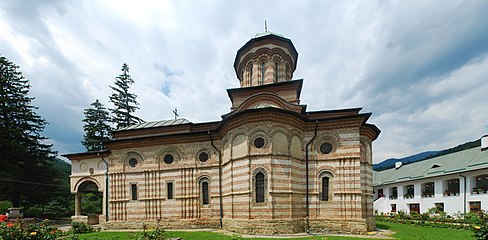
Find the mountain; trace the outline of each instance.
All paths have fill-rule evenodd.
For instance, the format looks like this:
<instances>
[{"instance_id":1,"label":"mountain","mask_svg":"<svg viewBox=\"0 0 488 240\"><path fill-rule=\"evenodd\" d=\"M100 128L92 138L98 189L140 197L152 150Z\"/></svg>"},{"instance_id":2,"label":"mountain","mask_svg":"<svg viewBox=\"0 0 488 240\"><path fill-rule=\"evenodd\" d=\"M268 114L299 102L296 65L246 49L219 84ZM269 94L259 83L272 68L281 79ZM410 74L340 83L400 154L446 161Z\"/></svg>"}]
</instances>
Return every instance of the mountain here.
<instances>
[{"instance_id":1,"label":"mountain","mask_svg":"<svg viewBox=\"0 0 488 240\"><path fill-rule=\"evenodd\" d=\"M464 143L452 148L446 149L439 151L428 151L420 153L410 156L398 159L396 158L391 158L383 161L377 164L373 164L373 170L378 171L386 170L387 169L394 168L396 162L402 162L403 164L407 164L428 159L457 152L476 147L480 147L481 143L480 139Z\"/></svg>"},{"instance_id":2,"label":"mountain","mask_svg":"<svg viewBox=\"0 0 488 240\"><path fill-rule=\"evenodd\" d=\"M401 162L404 164L415 162L417 161L426 159L439 153L441 151L428 151L420 153L414 155L402 158L391 158L383 161L377 164L373 164L373 170L378 171L386 170L387 169L392 168L394 167L396 162Z\"/></svg>"}]
</instances>

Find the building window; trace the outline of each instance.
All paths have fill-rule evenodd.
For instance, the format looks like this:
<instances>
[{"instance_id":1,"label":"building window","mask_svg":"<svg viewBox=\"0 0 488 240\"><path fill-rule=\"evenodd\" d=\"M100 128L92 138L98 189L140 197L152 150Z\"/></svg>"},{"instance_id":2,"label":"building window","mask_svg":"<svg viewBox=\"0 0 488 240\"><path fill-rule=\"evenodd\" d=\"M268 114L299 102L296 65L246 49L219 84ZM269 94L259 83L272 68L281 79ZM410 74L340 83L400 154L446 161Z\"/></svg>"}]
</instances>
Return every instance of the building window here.
<instances>
[{"instance_id":1,"label":"building window","mask_svg":"<svg viewBox=\"0 0 488 240\"><path fill-rule=\"evenodd\" d=\"M131 168L132 166L132 168L136 167L138 162L136 158L132 158L130 159L129 159L128 163Z\"/></svg>"},{"instance_id":2,"label":"building window","mask_svg":"<svg viewBox=\"0 0 488 240\"><path fill-rule=\"evenodd\" d=\"M170 164L173 163L174 159L173 155L169 154L167 154L163 157L165 158L163 159L166 164Z\"/></svg>"},{"instance_id":3,"label":"building window","mask_svg":"<svg viewBox=\"0 0 488 240\"><path fill-rule=\"evenodd\" d=\"M278 81L278 75L279 77L278 73L279 75L278 68L278 64L279 63L275 62L275 70L274 68L275 72L275 83L279 82Z\"/></svg>"},{"instance_id":4,"label":"building window","mask_svg":"<svg viewBox=\"0 0 488 240\"><path fill-rule=\"evenodd\" d=\"M444 192L443 195L446 196L454 196L459 195L460 189L460 183L458 178L454 178L456 179L450 179L446 181L444 186L446 187Z\"/></svg>"},{"instance_id":5,"label":"building window","mask_svg":"<svg viewBox=\"0 0 488 240\"><path fill-rule=\"evenodd\" d=\"M265 145L265 141L264 138L260 137L257 137L254 141L254 146L257 148L261 148Z\"/></svg>"},{"instance_id":6,"label":"building window","mask_svg":"<svg viewBox=\"0 0 488 240\"><path fill-rule=\"evenodd\" d=\"M137 184L133 183L135 184L131 184L131 199L133 200L137 200L138 198Z\"/></svg>"},{"instance_id":7,"label":"building window","mask_svg":"<svg viewBox=\"0 0 488 240\"><path fill-rule=\"evenodd\" d=\"M201 152L198 157L200 162L204 162L208 161L209 157L208 153L204 152Z\"/></svg>"},{"instance_id":8,"label":"building window","mask_svg":"<svg viewBox=\"0 0 488 240\"><path fill-rule=\"evenodd\" d=\"M398 197L398 189L397 187L394 187L390 188L390 194L389 199L397 199Z\"/></svg>"},{"instance_id":9,"label":"building window","mask_svg":"<svg viewBox=\"0 0 488 240\"><path fill-rule=\"evenodd\" d=\"M265 62L262 62L261 67L261 83L259 84L263 85L265 80Z\"/></svg>"},{"instance_id":10,"label":"building window","mask_svg":"<svg viewBox=\"0 0 488 240\"><path fill-rule=\"evenodd\" d=\"M253 64L250 64L249 69L249 86L252 86L252 82L253 68Z\"/></svg>"},{"instance_id":11,"label":"building window","mask_svg":"<svg viewBox=\"0 0 488 240\"><path fill-rule=\"evenodd\" d=\"M201 197L202 205L208 205L210 200L209 195L209 180L207 178L203 178L200 182L201 188Z\"/></svg>"},{"instance_id":12,"label":"building window","mask_svg":"<svg viewBox=\"0 0 488 240\"><path fill-rule=\"evenodd\" d=\"M414 196L414 185L407 185L406 187L405 185L404 193L405 191L404 198L406 199L413 198Z\"/></svg>"},{"instance_id":13,"label":"building window","mask_svg":"<svg viewBox=\"0 0 488 240\"><path fill-rule=\"evenodd\" d=\"M480 175L475 177L475 186L473 189L473 194L476 194L487 193L488 189L488 175Z\"/></svg>"},{"instance_id":14,"label":"building window","mask_svg":"<svg viewBox=\"0 0 488 240\"><path fill-rule=\"evenodd\" d=\"M256 203L264 203L265 201L265 177L263 173L262 172L258 172L255 176L255 195Z\"/></svg>"},{"instance_id":15,"label":"building window","mask_svg":"<svg viewBox=\"0 0 488 240\"><path fill-rule=\"evenodd\" d=\"M321 180L322 186L321 190L320 199L322 201L328 201L329 199L329 181L330 181L329 177L322 177L322 182Z\"/></svg>"},{"instance_id":16,"label":"building window","mask_svg":"<svg viewBox=\"0 0 488 240\"><path fill-rule=\"evenodd\" d=\"M333 148L332 144L328 142L327 142L320 144L320 152L324 154L328 154L332 152Z\"/></svg>"},{"instance_id":17,"label":"building window","mask_svg":"<svg viewBox=\"0 0 488 240\"><path fill-rule=\"evenodd\" d=\"M435 208L436 212L444 212L444 203L434 203Z\"/></svg>"},{"instance_id":18,"label":"building window","mask_svg":"<svg viewBox=\"0 0 488 240\"><path fill-rule=\"evenodd\" d=\"M167 199L173 199L173 182L167 182Z\"/></svg>"},{"instance_id":19,"label":"building window","mask_svg":"<svg viewBox=\"0 0 488 240\"><path fill-rule=\"evenodd\" d=\"M384 193L383 189L378 189L378 198L384 197Z\"/></svg>"},{"instance_id":20,"label":"building window","mask_svg":"<svg viewBox=\"0 0 488 240\"><path fill-rule=\"evenodd\" d=\"M396 206L396 204L391 204L391 212L396 212L397 211Z\"/></svg>"},{"instance_id":21,"label":"building window","mask_svg":"<svg viewBox=\"0 0 488 240\"><path fill-rule=\"evenodd\" d=\"M427 182L429 183L422 184L422 197L433 197L435 193L435 187L434 182Z\"/></svg>"},{"instance_id":22,"label":"building window","mask_svg":"<svg viewBox=\"0 0 488 240\"><path fill-rule=\"evenodd\" d=\"M408 204L409 206L410 213L418 213L416 214L420 213L420 204L416 203L414 204Z\"/></svg>"},{"instance_id":23,"label":"building window","mask_svg":"<svg viewBox=\"0 0 488 240\"><path fill-rule=\"evenodd\" d=\"M481 201L472 201L474 202L469 202L469 207L471 212L480 212L481 210Z\"/></svg>"}]
</instances>

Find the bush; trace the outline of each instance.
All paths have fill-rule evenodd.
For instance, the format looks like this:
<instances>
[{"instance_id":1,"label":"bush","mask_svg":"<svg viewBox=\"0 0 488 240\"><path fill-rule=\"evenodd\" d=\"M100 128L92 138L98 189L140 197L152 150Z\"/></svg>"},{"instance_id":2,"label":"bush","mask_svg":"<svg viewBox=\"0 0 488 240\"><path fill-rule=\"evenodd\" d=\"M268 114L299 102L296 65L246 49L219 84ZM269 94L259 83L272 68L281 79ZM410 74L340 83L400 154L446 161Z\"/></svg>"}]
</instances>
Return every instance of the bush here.
<instances>
[{"instance_id":1,"label":"bush","mask_svg":"<svg viewBox=\"0 0 488 240\"><path fill-rule=\"evenodd\" d=\"M0 214L5 214L8 210L8 208L12 208L13 206L12 202L11 202L7 200L3 201L0 201Z\"/></svg>"},{"instance_id":2,"label":"bush","mask_svg":"<svg viewBox=\"0 0 488 240\"><path fill-rule=\"evenodd\" d=\"M142 240L154 240L165 239L165 233L164 229L157 228L156 230L150 231L143 231L142 233L138 234L137 239Z\"/></svg>"},{"instance_id":3,"label":"bush","mask_svg":"<svg viewBox=\"0 0 488 240\"><path fill-rule=\"evenodd\" d=\"M37 224L33 224L23 227L21 222L13 223L10 222L6 223L0 223L0 239L5 240L27 239L38 240L36 239L49 240L53 240L59 238L63 233L59 230L54 227L48 225L44 222Z\"/></svg>"},{"instance_id":4,"label":"bush","mask_svg":"<svg viewBox=\"0 0 488 240\"><path fill-rule=\"evenodd\" d=\"M71 226L71 231L76 234L88 233L95 232L95 229L91 226L85 223L79 222L73 222Z\"/></svg>"},{"instance_id":5,"label":"bush","mask_svg":"<svg viewBox=\"0 0 488 240\"><path fill-rule=\"evenodd\" d=\"M479 240L487 240L488 238L488 213L485 211L480 211L482 212L478 213L478 219L477 223L473 226L474 236Z\"/></svg>"}]
</instances>

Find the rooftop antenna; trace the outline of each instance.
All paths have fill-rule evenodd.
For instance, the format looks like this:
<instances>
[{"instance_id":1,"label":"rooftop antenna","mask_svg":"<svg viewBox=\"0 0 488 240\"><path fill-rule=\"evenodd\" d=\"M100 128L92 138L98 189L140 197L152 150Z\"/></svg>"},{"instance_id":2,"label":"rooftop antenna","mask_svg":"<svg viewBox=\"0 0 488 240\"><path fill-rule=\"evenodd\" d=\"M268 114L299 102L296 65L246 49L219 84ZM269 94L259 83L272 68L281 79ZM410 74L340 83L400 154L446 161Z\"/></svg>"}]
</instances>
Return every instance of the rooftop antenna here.
<instances>
[{"instance_id":1,"label":"rooftop antenna","mask_svg":"<svg viewBox=\"0 0 488 240\"><path fill-rule=\"evenodd\" d=\"M177 120L177 116L178 118L179 116L177 112L178 111L176 107L173 111L173 112L175 116L175 121Z\"/></svg>"},{"instance_id":2,"label":"rooftop antenna","mask_svg":"<svg viewBox=\"0 0 488 240\"><path fill-rule=\"evenodd\" d=\"M265 32L268 32L267 27L267 23L265 19Z\"/></svg>"}]
</instances>

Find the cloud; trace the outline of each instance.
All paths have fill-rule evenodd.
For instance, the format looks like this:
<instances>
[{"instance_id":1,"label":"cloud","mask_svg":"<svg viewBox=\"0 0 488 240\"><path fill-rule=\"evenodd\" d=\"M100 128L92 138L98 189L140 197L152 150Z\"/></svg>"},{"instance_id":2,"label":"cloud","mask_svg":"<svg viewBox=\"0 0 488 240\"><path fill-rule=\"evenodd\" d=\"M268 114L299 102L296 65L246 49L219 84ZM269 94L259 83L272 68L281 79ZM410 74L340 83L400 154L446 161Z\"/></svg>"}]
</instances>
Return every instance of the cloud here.
<instances>
[{"instance_id":1,"label":"cloud","mask_svg":"<svg viewBox=\"0 0 488 240\"><path fill-rule=\"evenodd\" d=\"M135 82L131 89L137 94L141 109L135 114L148 121L174 118L172 111L176 107L181 116L193 122L220 120L220 115L229 112L230 104L225 89L240 86L232 67L236 51L258 32L263 32L265 19L270 31L277 32L292 40L299 53L298 66L293 78L304 78L301 104L307 104L309 110L345 108L363 106L366 112L374 112L371 121L383 130L374 147L374 162L390 157L400 157L426 150L434 150L449 147L474 139L487 132L487 121L482 117L487 105L483 98L486 90L488 39L488 3L484 1L438 1L426 2L354 1L350 2L324 1L280 1L260 2L238 1L230 3L225 1L72 1L9 1L0 3L0 48L3 54L19 66L32 85L31 95L35 97L39 112L49 123L44 133L52 139L55 149L62 153L84 151L81 145L83 110L97 98L109 108L110 88L125 61Z\"/></svg>"}]
</instances>

